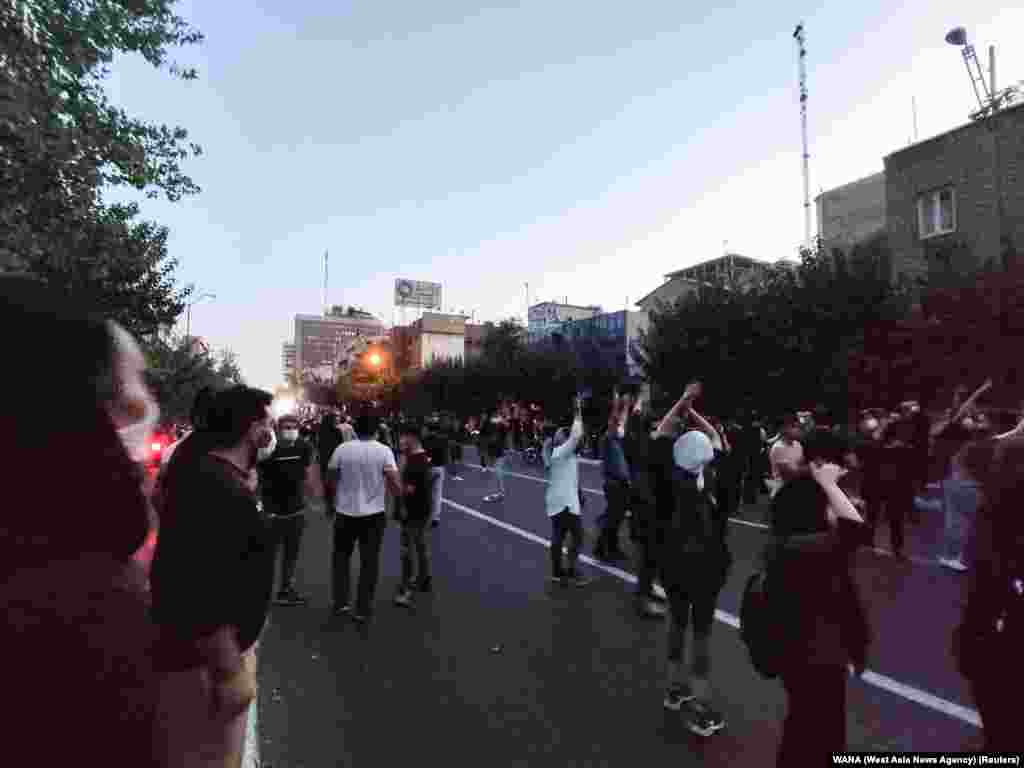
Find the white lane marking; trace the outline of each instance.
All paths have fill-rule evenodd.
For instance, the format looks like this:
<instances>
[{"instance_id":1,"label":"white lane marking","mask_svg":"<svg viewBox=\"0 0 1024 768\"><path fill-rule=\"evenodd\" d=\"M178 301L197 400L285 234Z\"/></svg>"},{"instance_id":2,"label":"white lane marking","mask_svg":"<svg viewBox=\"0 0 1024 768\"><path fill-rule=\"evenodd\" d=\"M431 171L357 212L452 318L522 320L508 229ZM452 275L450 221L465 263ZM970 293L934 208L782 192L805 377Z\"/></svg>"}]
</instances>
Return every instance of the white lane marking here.
<instances>
[{"instance_id":1,"label":"white lane marking","mask_svg":"<svg viewBox=\"0 0 1024 768\"><path fill-rule=\"evenodd\" d=\"M981 719L976 711L878 673L867 670L861 679L868 684L920 705L976 727L981 727ZM549 540L513 525L448 499L443 499L444 503L468 515L493 525L535 543L545 546L550 546ZM581 554L580 560L597 569L614 576L630 584L636 584L637 579L634 575ZM716 608L715 620L739 630L740 625L739 618ZM659 587L654 590L664 598L664 591Z\"/></svg>"},{"instance_id":2,"label":"white lane marking","mask_svg":"<svg viewBox=\"0 0 1024 768\"><path fill-rule=\"evenodd\" d=\"M530 480L548 485L549 481L544 478L532 475L506 471L504 474L513 477ZM755 528L765 530L770 529L767 524L735 518L729 518L730 522ZM603 491L599 489L593 489L582 487L583 492L594 495L603 496ZM473 465L469 466L482 472L482 468Z\"/></svg>"}]
</instances>

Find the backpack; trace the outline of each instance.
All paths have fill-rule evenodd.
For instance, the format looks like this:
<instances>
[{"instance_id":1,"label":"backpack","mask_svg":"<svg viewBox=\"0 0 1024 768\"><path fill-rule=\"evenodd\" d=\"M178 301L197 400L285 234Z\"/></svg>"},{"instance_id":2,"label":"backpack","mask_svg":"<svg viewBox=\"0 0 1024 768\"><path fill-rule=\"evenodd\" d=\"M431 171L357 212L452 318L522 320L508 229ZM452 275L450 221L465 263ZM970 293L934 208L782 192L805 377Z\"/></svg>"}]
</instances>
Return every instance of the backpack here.
<instances>
[{"instance_id":1,"label":"backpack","mask_svg":"<svg viewBox=\"0 0 1024 768\"><path fill-rule=\"evenodd\" d=\"M742 595L740 611L740 636L746 646L755 670L764 678L772 679L778 676L780 672L784 645L784 634L770 597L767 567L753 573L748 579Z\"/></svg>"}]
</instances>

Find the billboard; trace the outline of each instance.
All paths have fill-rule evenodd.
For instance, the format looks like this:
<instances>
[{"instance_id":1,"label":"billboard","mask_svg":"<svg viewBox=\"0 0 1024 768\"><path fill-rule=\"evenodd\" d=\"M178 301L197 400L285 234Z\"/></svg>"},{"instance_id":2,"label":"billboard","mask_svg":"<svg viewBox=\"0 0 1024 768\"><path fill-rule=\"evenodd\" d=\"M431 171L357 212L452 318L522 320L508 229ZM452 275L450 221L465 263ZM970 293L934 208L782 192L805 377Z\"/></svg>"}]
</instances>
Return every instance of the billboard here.
<instances>
[{"instance_id":1,"label":"billboard","mask_svg":"<svg viewBox=\"0 0 1024 768\"><path fill-rule=\"evenodd\" d=\"M412 307L427 309L440 308L442 303L442 286L438 283L401 279L395 279L395 306Z\"/></svg>"}]
</instances>

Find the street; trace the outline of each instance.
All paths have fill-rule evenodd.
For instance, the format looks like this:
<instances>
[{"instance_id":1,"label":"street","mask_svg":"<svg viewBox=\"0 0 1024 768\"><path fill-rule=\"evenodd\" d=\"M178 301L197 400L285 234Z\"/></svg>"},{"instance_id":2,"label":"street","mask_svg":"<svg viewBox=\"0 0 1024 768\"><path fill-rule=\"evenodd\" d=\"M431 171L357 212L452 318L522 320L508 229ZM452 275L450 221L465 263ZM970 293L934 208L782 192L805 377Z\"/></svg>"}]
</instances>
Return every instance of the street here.
<instances>
[{"instance_id":1,"label":"street","mask_svg":"<svg viewBox=\"0 0 1024 768\"><path fill-rule=\"evenodd\" d=\"M446 481L442 524L432 532L434 593L417 595L414 611L392 605L399 574L398 527L391 522L385 537L375 619L367 629L330 616L330 527L320 514L310 514L296 586L312 599L306 607L275 607L260 646L259 743L263 768L421 764L506 766L631 766L639 760L652 764L762 766L774 763L785 705L781 683L756 676L735 626L743 584L757 562L764 540L765 503L745 508L729 533L735 563L721 599L712 641L714 700L729 724L710 740L691 735L678 714L662 709L666 623L639 618L633 611L631 575L606 566L583 565L596 582L582 590L551 585L546 541L551 531L543 507L544 480L539 470L514 461L504 502L485 504L480 499L495 488L493 474L481 472L469 449L463 482ZM965 578L931 564L942 525L928 518L908 532L909 563L873 551L859 554L857 573L874 631L868 676L849 685L849 747L853 750L963 750L981 747L970 696L949 655L950 635L959 615ZM581 465L589 555L594 536L593 521L604 507L599 466Z\"/></svg>"}]
</instances>

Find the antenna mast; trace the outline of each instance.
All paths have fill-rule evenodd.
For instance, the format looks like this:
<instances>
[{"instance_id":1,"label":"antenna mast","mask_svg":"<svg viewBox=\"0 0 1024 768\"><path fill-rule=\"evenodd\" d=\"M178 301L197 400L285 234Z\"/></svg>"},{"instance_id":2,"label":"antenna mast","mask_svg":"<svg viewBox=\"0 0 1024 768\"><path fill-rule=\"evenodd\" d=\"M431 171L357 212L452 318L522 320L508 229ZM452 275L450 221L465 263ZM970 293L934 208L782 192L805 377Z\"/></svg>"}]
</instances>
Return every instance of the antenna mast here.
<instances>
[{"instance_id":1,"label":"antenna mast","mask_svg":"<svg viewBox=\"0 0 1024 768\"><path fill-rule=\"evenodd\" d=\"M808 94L807 85L805 35L802 21L794 31L793 36L797 44L798 54L800 101L802 144L802 161L804 196L804 246L809 249L811 245L811 213L809 171L809 160L807 118L807 106Z\"/></svg>"},{"instance_id":2,"label":"antenna mast","mask_svg":"<svg viewBox=\"0 0 1024 768\"><path fill-rule=\"evenodd\" d=\"M323 294L323 310L325 318L329 314L328 301L328 251L325 249L324 260L324 271Z\"/></svg>"}]
</instances>

